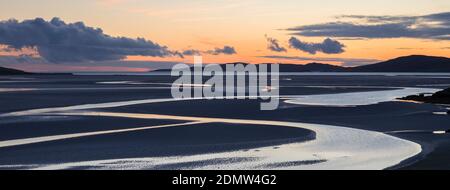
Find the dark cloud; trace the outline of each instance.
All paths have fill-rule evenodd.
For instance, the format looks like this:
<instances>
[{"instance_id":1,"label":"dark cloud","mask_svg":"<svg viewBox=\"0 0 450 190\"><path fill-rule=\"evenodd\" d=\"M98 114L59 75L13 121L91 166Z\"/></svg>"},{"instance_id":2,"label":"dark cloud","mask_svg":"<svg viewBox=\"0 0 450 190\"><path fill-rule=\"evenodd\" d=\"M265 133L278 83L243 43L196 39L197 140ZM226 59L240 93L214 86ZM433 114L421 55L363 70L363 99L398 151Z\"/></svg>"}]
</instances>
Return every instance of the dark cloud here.
<instances>
[{"instance_id":1,"label":"dark cloud","mask_svg":"<svg viewBox=\"0 0 450 190\"><path fill-rule=\"evenodd\" d=\"M411 38L429 39L440 40L450 40L450 12L420 16L374 16L352 15L346 15L337 17L340 21L335 22L320 24L300 26L288 29L286 30L293 31L293 35L308 36L312 37L317 36L347 37L354 38L362 37L363 38L402 38L400 37ZM351 19L351 21L343 21L341 20Z\"/></svg>"},{"instance_id":2,"label":"dark cloud","mask_svg":"<svg viewBox=\"0 0 450 190\"><path fill-rule=\"evenodd\" d=\"M203 51L195 49L189 49L185 50L180 54L187 56L192 56L206 54L214 55L218 55L222 54L229 55L235 54L237 53L234 47L229 46L225 46L222 48L216 48L213 50L211 50Z\"/></svg>"},{"instance_id":3,"label":"dark cloud","mask_svg":"<svg viewBox=\"0 0 450 190\"><path fill-rule=\"evenodd\" d=\"M225 46L222 48L216 48L213 50L206 51L205 53L213 55L218 55L222 54L229 55L235 54L237 53L234 47L229 46Z\"/></svg>"},{"instance_id":4,"label":"dark cloud","mask_svg":"<svg viewBox=\"0 0 450 190\"><path fill-rule=\"evenodd\" d=\"M127 56L137 55L144 56L160 57L173 56L181 56L180 53L171 51L166 47L142 38L133 39L124 37L113 37L103 33L101 29L86 26L81 22L67 24L58 18L53 18L50 22L40 18L32 20L27 20L20 22L16 20L11 20L0 22L0 43L10 48L17 50L25 48L35 48L40 56L51 62L78 62L95 61L118 60L124 59Z\"/></svg>"},{"instance_id":5,"label":"dark cloud","mask_svg":"<svg viewBox=\"0 0 450 190\"><path fill-rule=\"evenodd\" d=\"M19 56L0 56L0 65L5 64L10 64L27 63L33 64L38 63L47 63L49 62L39 57L35 57L28 55L21 55Z\"/></svg>"},{"instance_id":6,"label":"dark cloud","mask_svg":"<svg viewBox=\"0 0 450 190\"><path fill-rule=\"evenodd\" d=\"M275 52L285 52L287 51L286 48L282 47L279 43L277 39L271 38L267 36L266 37L268 44L268 49Z\"/></svg>"},{"instance_id":7,"label":"dark cloud","mask_svg":"<svg viewBox=\"0 0 450 190\"><path fill-rule=\"evenodd\" d=\"M327 54L337 54L342 53L346 50L344 50L345 45L335 40L333 40L329 38L325 39L322 43L312 43L300 41L300 40L294 37L291 37L289 41L290 47L299 50L306 52L310 54L316 54L317 52L321 52Z\"/></svg>"},{"instance_id":8,"label":"dark cloud","mask_svg":"<svg viewBox=\"0 0 450 190\"><path fill-rule=\"evenodd\" d=\"M395 49L402 50L423 50L428 48L415 48L403 47L399 47L401 48L397 48Z\"/></svg>"},{"instance_id":9,"label":"dark cloud","mask_svg":"<svg viewBox=\"0 0 450 190\"><path fill-rule=\"evenodd\" d=\"M335 58L331 57L327 58L304 57L294 56L284 56L271 55L267 56L258 56L264 58L276 59L295 60L302 61L321 62L338 62L342 64L342 66L357 66L361 65L372 64L378 62L380 62L380 60L374 59L369 59L349 58Z\"/></svg>"},{"instance_id":10,"label":"dark cloud","mask_svg":"<svg viewBox=\"0 0 450 190\"><path fill-rule=\"evenodd\" d=\"M337 38L337 40L344 41L357 41L355 40L359 41L364 40L368 40L367 38L357 37L358 38L354 37L339 37L341 38Z\"/></svg>"},{"instance_id":11,"label":"dark cloud","mask_svg":"<svg viewBox=\"0 0 450 190\"><path fill-rule=\"evenodd\" d=\"M181 53L184 55L189 56L197 55L201 55L203 53L199 50L191 49L187 50L185 50Z\"/></svg>"}]
</instances>

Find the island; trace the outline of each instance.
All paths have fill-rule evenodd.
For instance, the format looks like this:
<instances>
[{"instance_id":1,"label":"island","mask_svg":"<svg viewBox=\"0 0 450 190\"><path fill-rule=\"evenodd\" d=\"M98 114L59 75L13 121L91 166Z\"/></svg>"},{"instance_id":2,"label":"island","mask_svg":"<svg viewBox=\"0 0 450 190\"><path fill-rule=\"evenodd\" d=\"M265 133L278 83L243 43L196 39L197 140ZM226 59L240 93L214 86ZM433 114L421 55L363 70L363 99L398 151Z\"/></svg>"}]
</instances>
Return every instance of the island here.
<instances>
[{"instance_id":1,"label":"island","mask_svg":"<svg viewBox=\"0 0 450 190\"><path fill-rule=\"evenodd\" d=\"M406 97L400 98L398 99L402 100L420 102L426 103L441 104L450 104L450 88L448 88L430 95L426 94L412 95ZM448 113L446 114L450 114L450 110L446 112Z\"/></svg>"}]
</instances>

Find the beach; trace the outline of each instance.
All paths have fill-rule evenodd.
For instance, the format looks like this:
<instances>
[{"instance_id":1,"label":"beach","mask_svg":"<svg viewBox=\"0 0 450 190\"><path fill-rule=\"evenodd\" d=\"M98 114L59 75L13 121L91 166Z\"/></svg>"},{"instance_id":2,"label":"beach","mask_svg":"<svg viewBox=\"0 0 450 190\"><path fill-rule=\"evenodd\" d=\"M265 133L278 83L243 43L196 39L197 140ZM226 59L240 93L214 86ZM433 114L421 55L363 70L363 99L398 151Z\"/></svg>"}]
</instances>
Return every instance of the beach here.
<instances>
[{"instance_id":1,"label":"beach","mask_svg":"<svg viewBox=\"0 0 450 190\"><path fill-rule=\"evenodd\" d=\"M409 94L433 92L448 87L450 77L445 75L397 75L393 74L345 75L298 74L280 76L280 108L272 111L260 111L260 100L207 100L203 99L173 100L170 93L173 77L161 75L74 75L68 76L58 75L2 76L0 80L0 115L0 169L147 169L151 170L166 169L247 169L251 170L264 169L273 170L284 169L450 169L446 160L450 156L446 151L450 143L448 133L440 134L433 132L449 130L450 119L448 115L435 113L447 111L446 105L422 104L395 100Z\"/></svg>"}]
</instances>

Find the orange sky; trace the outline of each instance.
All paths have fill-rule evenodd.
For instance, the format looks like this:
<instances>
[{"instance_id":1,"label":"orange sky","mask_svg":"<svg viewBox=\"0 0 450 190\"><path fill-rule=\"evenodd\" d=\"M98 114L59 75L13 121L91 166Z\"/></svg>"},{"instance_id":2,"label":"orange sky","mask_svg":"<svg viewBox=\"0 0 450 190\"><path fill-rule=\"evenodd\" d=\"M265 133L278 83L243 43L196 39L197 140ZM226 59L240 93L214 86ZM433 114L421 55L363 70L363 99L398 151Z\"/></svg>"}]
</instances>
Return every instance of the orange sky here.
<instances>
[{"instance_id":1,"label":"orange sky","mask_svg":"<svg viewBox=\"0 0 450 190\"><path fill-rule=\"evenodd\" d=\"M203 61L210 63L243 62L260 63L271 62L294 63L306 63L311 61L261 58L270 55L307 57L312 58L358 58L384 60L406 55L419 54L450 57L450 44L448 40L439 40L408 38L374 39L354 40L336 39L346 46L343 54L330 54L318 53L313 55L290 48L287 40L292 36L289 31L280 30L298 26L317 24L337 21L336 16L343 15L366 15L417 16L450 11L450 1L434 0L385 0L373 1L347 0L337 1L333 0L311 1L287 0L272 1L264 0L194 0L190 1L182 0L153 1L137 0L84 0L76 1L44 0L40 1L16 0L16 1L0 1L0 20L6 20L12 18L20 20L41 17L47 20L57 16L67 22L83 21L87 26L98 27L111 36L122 36L132 38L142 37L168 47L172 50L182 51L188 49L196 49L205 51L226 45L233 46L238 53L234 55L204 55ZM126 60L192 62L192 57L188 56L184 58L172 57L161 58L157 57L129 56ZM289 51L279 53L268 50L265 35L276 39ZM327 37L313 37L295 36L303 41L319 43ZM0 51L0 56L11 54ZM338 62L326 62L334 64L341 64Z\"/></svg>"}]
</instances>

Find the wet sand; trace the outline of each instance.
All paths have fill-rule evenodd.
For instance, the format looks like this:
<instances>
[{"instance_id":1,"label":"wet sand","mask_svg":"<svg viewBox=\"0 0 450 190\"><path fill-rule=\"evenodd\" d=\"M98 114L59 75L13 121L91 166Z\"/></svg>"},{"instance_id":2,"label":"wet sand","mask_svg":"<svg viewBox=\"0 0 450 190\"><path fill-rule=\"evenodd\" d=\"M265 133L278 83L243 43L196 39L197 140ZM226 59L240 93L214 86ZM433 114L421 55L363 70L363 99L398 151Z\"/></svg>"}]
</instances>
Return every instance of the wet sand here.
<instances>
[{"instance_id":1,"label":"wet sand","mask_svg":"<svg viewBox=\"0 0 450 190\"><path fill-rule=\"evenodd\" d=\"M430 134L436 130L448 130L450 119L447 115L438 115L432 114L446 109L442 106L401 102L388 102L372 105L364 105L352 107L337 107L296 105L282 102L280 109L273 111L259 111L259 101L245 100L196 100L188 101L155 103L96 109L94 111L209 117L296 122L341 126L383 133L421 144L423 150L421 154L403 162L393 169L450 169L446 160L450 156L446 151L449 144L449 134ZM197 124L190 126L126 132L60 140L17 146L0 148L0 168L25 169L20 165L47 164L103 160L203 154L256 149L314 140L314 131L296 128L285 128L276 126L250 125L216 123L212 124ZM162 76L74 76L70 78L58 76L32 76L36 79L22 80L18 83L0 83L0 88L38 89L33 91L0 92L2 103L0 114L33 109L55 107L157 98L168 98L171 92L164 83L169 83L173 79ZM0 141L89 132L127 129L150 126L178 124L185 122L172 120L82 116L57 116L50 114L43 115L4 117L0 119ZM289 80L281 80L281 95L303 95L326 94L387 90L393 87L416 87L426 85L436 86L450 83L449 78L438 78L406 76L289 76ZM136 84L98 84L107 81L136 81L141 82ZM317 158L306 162L313 170L315 164L326 161ZM389 133L389 131L420 130L425 133ZM80 167L71 169L95 169L95 167L86 168ZM163 167L159 169L174 169L176 165L171 167Z\"/></svg>"}]
</instances>

